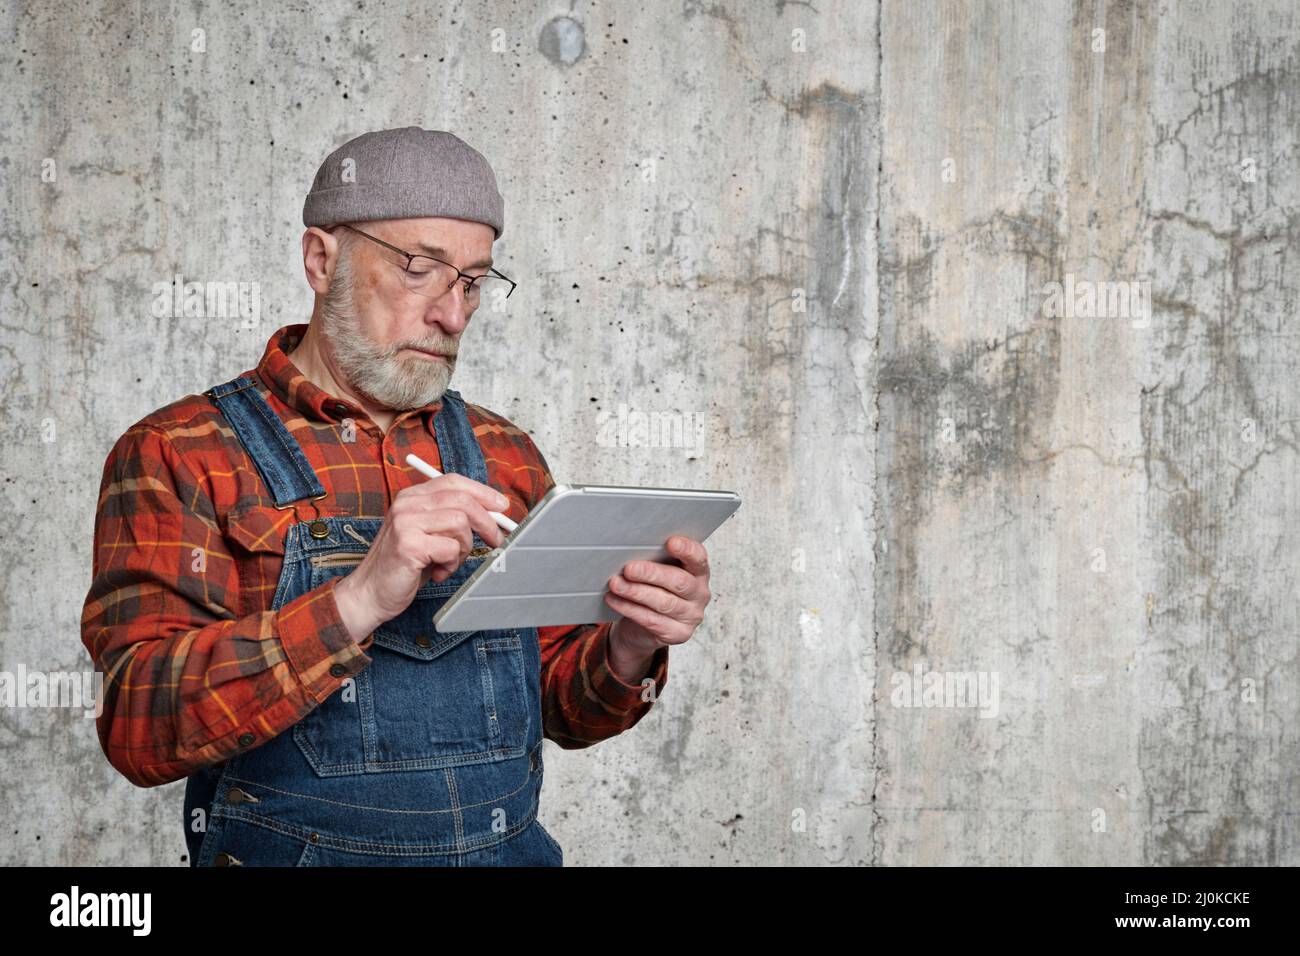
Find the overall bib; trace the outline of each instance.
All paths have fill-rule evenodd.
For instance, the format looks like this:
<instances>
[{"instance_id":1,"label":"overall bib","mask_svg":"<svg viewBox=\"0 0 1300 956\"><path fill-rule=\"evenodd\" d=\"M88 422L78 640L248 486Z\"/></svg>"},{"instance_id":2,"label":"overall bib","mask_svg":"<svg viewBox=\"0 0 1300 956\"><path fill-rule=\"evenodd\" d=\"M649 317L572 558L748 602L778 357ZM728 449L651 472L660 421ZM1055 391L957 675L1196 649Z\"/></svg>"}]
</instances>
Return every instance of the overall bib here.
<instances>
[{"instance_id":1,"label":"overall bib","mask_svg":"<svg viewBox=\"0 0 1300 956\"><path fill-rule=\"evenodd\" d=\"M185 798L186 835L192 866L493 865L563 865L563 850L535 818L543 776L539 648L537 628L438 633L432 617L479 565L488 548L475 532L473 555L447 581L424 583L406 611L376 629L369 653L372 662L290 729L264 743L188 777ZM254 462L279 507L323 496L324 491L299 445L261 395L258 381L242 377L208 391ZM382 524L382 518L321 517L289 525L273 609L357 567ZM434 425L443 470L487 483L486 464L459 393L448 388ZM196 833L196 817L206 828Z\"/></svg>"}]
</instances>

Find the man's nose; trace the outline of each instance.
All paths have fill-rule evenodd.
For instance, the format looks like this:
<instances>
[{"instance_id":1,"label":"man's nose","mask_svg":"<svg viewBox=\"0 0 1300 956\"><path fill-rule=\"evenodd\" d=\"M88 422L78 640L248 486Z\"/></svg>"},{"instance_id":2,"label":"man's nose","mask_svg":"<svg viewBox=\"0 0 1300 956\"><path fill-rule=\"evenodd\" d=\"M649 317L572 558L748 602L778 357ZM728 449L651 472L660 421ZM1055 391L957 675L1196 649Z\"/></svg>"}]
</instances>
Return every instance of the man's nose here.
<instances>
[{"instance_id":1,"label":"man's nose","mask_svg":"<svg viewBox=\"0 0 1300 956\"><path fill-rule=\"evenodd\" d=\"M427 320L435 321L450 334L458 334L464 330L475 308L466 301L462 282L457 281L450 290L436 300L432 300Z\"/></svg>"}]
</instances>

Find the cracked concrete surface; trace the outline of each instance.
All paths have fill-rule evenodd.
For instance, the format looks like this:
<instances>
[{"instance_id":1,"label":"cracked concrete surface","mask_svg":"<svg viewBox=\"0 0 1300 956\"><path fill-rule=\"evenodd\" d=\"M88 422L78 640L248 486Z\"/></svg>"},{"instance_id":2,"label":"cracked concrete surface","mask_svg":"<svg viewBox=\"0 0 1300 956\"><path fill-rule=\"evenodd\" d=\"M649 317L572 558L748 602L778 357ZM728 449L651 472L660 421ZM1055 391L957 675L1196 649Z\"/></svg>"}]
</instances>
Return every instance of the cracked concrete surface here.
<instances>
[{"instance_id":1,"label":"cracked concrete surface","mask_svg":"<svg viewBox=\"0 0 1300 956\"><path fill-rule=\"evenodd\" d=\"M74 11L65 3L2 10L9 95L0 113L4 222L0 240L0 373L5 384L4 503L10 516L0 583L0 668L87 669L78 634L99 469L115 437L146 412L253 365L270 330L308 315L298 243L302 196L322 156L363 129L412 124L456 130L494 163L512 225L493 252L521 284L503 312L468 330L454 386L532 433L559 481L737 489L745 505L712 542L714 603L700 632L671 656L669 687L634 731L585 752L548 747L541 817L574 864L1297 864L1299 496L1297 492L1300 16L1291 2L739 3L673 4L440 7L418 18L399 3L342 4L307 15L275 5ZM2 863L182 864L181 785L138 791L107 766L90 722L68 711L0 708ZM193 279L261 283L261 322L152 316L153 285L180 272ZM708 439L689 448L609 447L598 424L624 404L639 412L708 416ZM898 688L918 673L997 675L998 711L900 704ZM1151 305L1147 323L1111 314L1048 315L1046 288L1136 282Z\"/></svg>"},{"instance_id":2,"label":"cracked concrete surface","mask_svg":"<svg viewBox=\"0 0 1300 956\"><path fill-rule=\"evenodd\" d=\"M882 102L880 427L876 475L882 507L876 579L877 671L906 670L915 659L937 669L999 671L1003 713L993 721L937 710L928 722L909 711L877 706L877 857L879 863L1154 864L1296 864L1295 796L1297 779L1295 577L1300 548L1295 478L1296 336L1284 326L1296 309L1296 13L1284 5L1052 4L1027 10L884 5ZM1043 285L1070 275L1098 281L1149 281L1154 303L1149 326L1113 316L1047 318L1039 308ZM957 181L940 184L915 169L952 156ZM955 441L945 442L940 421L956 415ZM1253 157L1254 182L1241 174Z\"/></svg>"}]
</instances>

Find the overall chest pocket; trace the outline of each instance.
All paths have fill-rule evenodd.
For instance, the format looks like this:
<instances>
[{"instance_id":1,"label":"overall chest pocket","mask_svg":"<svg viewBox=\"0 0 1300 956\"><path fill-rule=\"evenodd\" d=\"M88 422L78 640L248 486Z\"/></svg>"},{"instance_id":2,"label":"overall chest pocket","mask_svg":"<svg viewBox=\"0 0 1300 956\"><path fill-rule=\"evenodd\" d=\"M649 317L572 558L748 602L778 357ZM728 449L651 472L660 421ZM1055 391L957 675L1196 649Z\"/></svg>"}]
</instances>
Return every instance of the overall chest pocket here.
<instances>
[{"instance_id":1,"label":"overall chest pocket","mask_svg":"<svg viewBox=\"0 0 1300 956\"><path fill-rule=\"evenodd\" d=\"M528 681L538 681L538 674L529 674L520 630L438 633L432 618L459 585L450 581L424 584L406 611L377 629L368 652L373 662L294 727L293 739L318 775L327 776L429 769L510 759L524 755L532 719ZM366 554L362 551L332 551L310 557L313 589L334 576L349 574ZM464 572L471 572L480 559L471 558Z\"/></svg>"}]
</instances>

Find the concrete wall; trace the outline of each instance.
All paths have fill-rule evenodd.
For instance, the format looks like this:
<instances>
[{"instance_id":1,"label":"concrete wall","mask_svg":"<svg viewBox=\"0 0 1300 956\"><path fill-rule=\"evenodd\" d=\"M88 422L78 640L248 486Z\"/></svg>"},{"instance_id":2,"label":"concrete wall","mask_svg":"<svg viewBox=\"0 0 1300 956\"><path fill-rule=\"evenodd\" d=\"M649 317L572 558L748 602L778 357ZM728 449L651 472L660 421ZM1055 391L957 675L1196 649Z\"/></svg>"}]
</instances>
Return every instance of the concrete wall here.
<instances>
[{"instance_id":1,"label":"concrete wall","mask_svg":"<svg viewBox=\"0 0 1300 956\"><path fill-rule=\"evenodd\" d=\"M532 432L559 480L737 489L745 505L712 541L714 603L700 632L671 656L669 688L634 731L585 752L548 747L542 820L565 847L568 864L1298 863L1297 611L1297 249L1300 17L1291 3L684 3L473 4L419 12L397 3L344 4L306 14L278 5L2 5L6 98L0 110L0 373L4 386L0 669L87 670L78 634L99 471L112 440L143 413L253 365L273 328L306 319L310 304L298 247L302 198L321 157L358 131L410 124L452 129L491 158L506 200L507 227L494 255L520 284L505 313L476 315L462 350L454 386ZM68 710L0 709L0 863L182 863L181 784L139 791L107 766L89 721ZM259 318L155 318L153 286L185 280L259 283ZM611 443L609 422L628 412L691 415L697 439L668 448ZM974 674L984 707L904 692L933 674Z\"/></svg>"}]
</instances>

